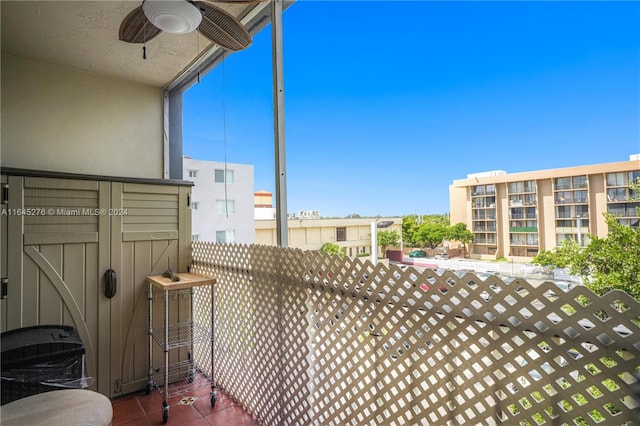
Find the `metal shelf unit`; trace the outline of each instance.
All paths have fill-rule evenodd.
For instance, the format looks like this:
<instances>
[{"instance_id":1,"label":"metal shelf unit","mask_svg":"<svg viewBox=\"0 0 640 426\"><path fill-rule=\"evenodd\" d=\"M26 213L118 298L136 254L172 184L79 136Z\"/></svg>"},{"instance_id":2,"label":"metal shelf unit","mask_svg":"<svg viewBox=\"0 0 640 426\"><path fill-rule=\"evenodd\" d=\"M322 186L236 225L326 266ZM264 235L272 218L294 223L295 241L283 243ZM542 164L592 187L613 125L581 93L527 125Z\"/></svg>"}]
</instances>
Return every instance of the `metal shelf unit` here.
<instances>
[{"instance_id":1,"label":"metal shelf unit","mask_svg":"<svg viewBox=\"0 0 640 426\"><path fill-rule=\"evenodd\" d=\"M149 322L149 379L146 389L147 395L156 387L162 394L163 423L168 420L169 410L168 397L211 385L211 405L214 406L216 401L215 390L215 384L213 380L213 341L212 337L213 323L213 288L211 288L211 324L207 325L194 320L194 292L198 286L211 286L215 285L215 279L190 273L179 273L175 282L172 278L160 275L147 277L149 288L148 292ZM181 296L188 297L190 321L169 324L169 302L172 296ZM207 342L211 345L211 373L209 374L193 361L194 345ZM154 328L153 319L153 303L154 291L159 291L163 293L163 326ZM188 356L186 360L170 363L169 358L170 351L178 348L188 348ZM163 365L159 367L153 367L153 353L154 345L160 346L164 355Z\"/></svg>"}]
</instances>

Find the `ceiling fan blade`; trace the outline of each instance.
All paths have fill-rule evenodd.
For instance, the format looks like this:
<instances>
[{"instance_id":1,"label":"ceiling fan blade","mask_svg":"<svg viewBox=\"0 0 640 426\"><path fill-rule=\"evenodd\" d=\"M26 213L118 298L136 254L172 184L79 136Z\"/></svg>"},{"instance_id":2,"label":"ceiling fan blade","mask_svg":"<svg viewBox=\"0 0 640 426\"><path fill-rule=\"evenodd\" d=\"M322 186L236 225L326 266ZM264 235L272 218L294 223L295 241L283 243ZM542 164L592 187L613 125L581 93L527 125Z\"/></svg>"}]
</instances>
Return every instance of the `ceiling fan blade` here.
<instances>
[{"instance_id":1,"label":"ceiling fan blade","mask_svg":"<svg viewBox=\"0 0 640 426\"><path fill-rule=\"evenodd\" d=\"M203 0L204 2L213 3L221 3L232 4L236 3L240 4L245 3L253 3L267 1L269 0Z\"/></svg>"},{"instance_id":2,"label":"ceiling fan blade","mask_svg":"<svg viewBox=\"0 0 640 426\"><path fill-rule=\"evenodd\" d=\"M154 26L145 16L141 6L139 6L128 14L123 20L119 29L119 39L126 42L133 43L142 43L150 40L157 36L162 31Z\"/></svg>"},{"instance_id":3,"label":"ceiling fan blade","mask_svg":"<svg viewBox=\"0 0 640 426\"><path fill-rule=\"evenodd\" d=\"M213 5L201 1L196 3L203 15L202 21L198 27L198 31L213 42L224 48L234 51L242 50L249 46L252 41L251 36L244 26L232 15L225 11Z\"/></svg>"}]
</instances>

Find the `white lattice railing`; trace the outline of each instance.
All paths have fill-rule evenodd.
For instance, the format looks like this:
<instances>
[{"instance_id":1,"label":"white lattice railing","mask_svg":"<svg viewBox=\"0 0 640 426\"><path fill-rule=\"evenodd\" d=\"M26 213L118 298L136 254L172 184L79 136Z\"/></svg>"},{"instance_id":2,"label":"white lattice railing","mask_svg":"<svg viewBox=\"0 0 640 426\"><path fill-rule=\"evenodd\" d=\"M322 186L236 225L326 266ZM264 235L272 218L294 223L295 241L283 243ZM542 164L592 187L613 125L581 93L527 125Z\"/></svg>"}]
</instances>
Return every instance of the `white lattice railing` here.
<instances>
[{"instance_id":1,"label":"white lattice railing","mask_svg":"<svg viewBox=\"0 0 640 426\"><path fill-rule=\"evenodd\" d=\"M266 425L588 425L636 425L640 420L637 400L640 359L640 305L626 294L614 291L601 298L582 286L565 293L549 282L535 287L520 278L506 284L495 276L484 281L469 273L461 278L448 271L441 276L429 269L421 273L367 262L269 246L198 243L193 244L193 269L215 277L214 382L231 394ZM204 296L200 308L210 309Z\"/></svg>"}]
</instances>

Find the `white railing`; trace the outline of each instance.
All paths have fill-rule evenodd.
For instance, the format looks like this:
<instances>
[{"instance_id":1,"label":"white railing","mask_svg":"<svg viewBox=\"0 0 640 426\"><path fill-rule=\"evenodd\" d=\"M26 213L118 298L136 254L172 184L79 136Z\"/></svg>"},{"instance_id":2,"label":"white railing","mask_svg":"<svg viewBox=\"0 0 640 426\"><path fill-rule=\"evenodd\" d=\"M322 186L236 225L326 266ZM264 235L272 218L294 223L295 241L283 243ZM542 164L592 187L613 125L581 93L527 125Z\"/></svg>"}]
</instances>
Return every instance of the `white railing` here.
<instances>
[{"instance_id":1,"label":"white railing","mask_svg":"<svg viewBox=\"0 0 640 426\"><path fill-rule=\"evenodd\" d=\"M638 404L634 397L635 375L640 368L640 305L626 294L614 291L600 298L582 286L565 293L549 282L534 286L519 278L506 284L496 276L480 280L474 273L460 277L447 270L441 276L431 269L417 270L321 255L313 252L254 245L248 246L197 242L193 246L193 270L215 276L214 375L216 384L231 394L266 425L535 425L638 424ZM205 296L201 308L207 309Z\"/></svg>"}]
</instances>

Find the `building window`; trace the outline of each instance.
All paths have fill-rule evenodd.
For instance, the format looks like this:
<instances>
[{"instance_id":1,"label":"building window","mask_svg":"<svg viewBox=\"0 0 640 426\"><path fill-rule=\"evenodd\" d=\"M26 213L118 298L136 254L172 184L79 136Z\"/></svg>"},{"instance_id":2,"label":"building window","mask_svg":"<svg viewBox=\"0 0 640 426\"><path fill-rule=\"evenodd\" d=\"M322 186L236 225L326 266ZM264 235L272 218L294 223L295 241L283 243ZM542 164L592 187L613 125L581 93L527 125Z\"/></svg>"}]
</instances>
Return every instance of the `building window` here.
<instances>
[{"instance_id":1,"label":"building window","mask_svg":"<svg viewBox=\"0 0 640 426\"><path fill-rule=\"evenodd\" d=\"M625 185L624 174L623 172L619 172L617 173L611 173L607 174L607 185L610 186L623 186Z\"/></svg>"},{"instance_id":2,"label":"building window","mask_svg":"<svg viewBox=\"0 0 640 426\"><path fill-rule=\"evenodd\" d=\"M525 197L525 205L531 206L537 204L536 194L535 193L533 194L526 194Z\"/></svg>"},{"instance_id":3,"label":"building window","mask_svg":"<svg viewBox=\"0 0 640 426\"><path fill-rule=\"evenodd\" d=\"M555 179L555 189L558 190L564 190L571 189L571 179L567 177L568 178L559 178Z\"/></svg>"},{"instance_id":4,"label":"building window","mask_svg":"<svg viewBox=\"0 0 640 426\"><path fill-rule=\"evenodd\" d=\"M587 188L587 177L584 175L580 176L573 177L573 187L574 189L578 189Z\"/></svg>"},{"instance_id":5,"label":"building window","mask_svg":"<svg viewBox=\"0 0 640 426\"><path fill-rule=\"evenodd\" d=\"M198 208L199 202L193 202L191 203L191 207L193 210L197 210Z\"/></svg>"},{"instance_id":6,"label":"building window","mask_svg":"<svg viewBox=\"0 0 640 426\"><path fill-rule=\"evenodd\" d=\"M484 195L485 193L485 186L483 185L479 186L476 186L472 187L472 195L475 196Z\"/></svg>"},{"instance_id":7,"label":"building window","mask_svg":"<svg viewBox=\"0 0 640 426\"><path fill-rule=\"evenodd\" d=\"M234 171L232 170L226 170L226 173L224 169L216 169L215 172L215 182L218 183L234 183ZM226 179L225 180L225 176L226 174Z\"/></svg>"},{"instance_id":8,"label":"building window","mask_svg":"<svg viewBox=\"0 0 640 426\"><path fill-rule=\"evenodd\" d=\"M634 185L640 184L640 170L637 170L626 173L620 172L607 174L607 198L608 202L636 202L640 193ZM628 205L629 208L635 209L635 205ZM632 214L629 216L637 216L637 214Z\"/></svg>"},{"instance_id":9,"label":"building window","mask_svg":"<svg viewBox=\"0 0 640 426\"><path fill-rule=\"evenodd\" d=\"M235 201L233 200L216 200L216 214L235 214Z\"/></svg>"},{"instance_id":10,"label":"building window","mask_svg":"<svg viewBox=\"0 0 640 426\"><path fill-rule=\"evenodd\" d=\"M219 243L235 243L235 230L226 230L222 231L216 231L216 242Z\"/></svg>"},{"instance_id":11,"label":"building window","mask_svg":"<svg viewBox=\"0 0 640 426\"><path fill-rule=\"evenodd\" d=\"M188 170L188 176L191 178L197 178L198 170Z\"/></svg>"},{"instance_id":12,"label":"building window","mask_svg":"<svg viewBox=\"0 0 640 426\"><path fill-rule=\"evenodd\" d=\"M522 208L511 208L510 211L510 215L511 219L524 219L524 213Z\"/></svg>"},{"instance_id":13,"label":"building window","mask_svg":"<svg viewBox=\"0 0 640 426\"><path fill-rule=\"evenodd\" d=\"M199 241L200 236L198 235L200 234L193 234L192 237L192 241L195 242Z\"/></svg>"},{"instance_id":14,"label":"building window","mask_svg":"<svg viewBox=\"0 0 640 426\"><path fill-rule=\"evenodd\" d=\"M336 241L346 241L346 227L337 227L336 230Z\"/></svg>"},{"instance_id":15,"label":"building window","mask_svg":"<svg viewBox=\"0 0 640 426\"><path fill-rule=\"evenodd\" d=\"M533 181L525 181L524 184L524 192L533 193L531 192L536 192L536 182L532 180Z\"/></svg>"},{"instance_id":16,"label":"building window","mask_svg":"<svg viewBox=\"0 0 640 426\"><path fill-rule=\"evenodd\" d=\"M574 199L573 202L576 203L587 203L587 191L583 191L581 190L579 191L574 191L573 194Z\"/></svg>"},{"instance_id":17,"label":"building window","mask_svg":"<svg viewBox=\"0 0 640 426\"><path fill-rule=\"evenodd\" d=\"M575 215L576 217L587 218L589 217L589 210L587 205L579 205L575 206Z\"/></svg>"},{"instance_id":18,"label":"building window","mask_svg":"<svg viewBox=\"0 0 640 426\"><path fill-rule=\"evenodd\" d=\"M486 211L484 210L473 210L474 220L481 220L486 218L486 214L485 216Z\"/></svg>"},{"instance_id":19,"label":"building window","mask_svg":"<svg viewBox=\"0 0 640 426\"><path fill-rule=\"evenodd\" d=\"M518 193L524 192L524 182L511 182L513 183L509 183L509 194Z\"/></svg>"},{"instance_id":20,"label":"building window","mask_svg":"<svg viewBox=\"0 0 640 426\"><path fill-rule=\"evenodd\" d=\"M626 188L611 188L607 190L607 199L609 202L622 201L626 201Z\"/></svg>"},{"instance_id":21,"label":"building window","mask_svg":"<svg viewBox=\"0 0 640 426\"><path fill-rule=\"evenodd\" d=\"M509 206L512 207L522 207L523 205L523 199L522 195L510 195L509 198Z\"/></svg>"},{"instance_id":22,"label":"building window","mask_svg":"<svg viewBox=\"0 0 640 426\"><path fill-rule=\"evenodd\" d=\"M571 210L570 206L557 206L556 209L556 218L570 218L571 216Z\"/></svg>"},{"instance_id":23,"label":"building window","mask_svg":"<svg viewBox=\"0 0 640 426\"><path fill-rule=\"evenodd\" d=\"M564 240L572 241L578 241L577 234L557 234L556 237L556 244L558 247L562 246ZM587 242L584 235L582 236L583 240L583 244Z\"/></svg>"},{"instance_id":24,"label":"building window","mask_svg":"<svg viewBox=\"0 0 640 426\"><path fill-rule=\"evenodd\" d=\"M526 208L525 209L525 217L528 219L534 219L537 217L536 212L536 208L534 207L528 207Z\"/></svg>"},{"instance_id":25,"label":"building window","mask_svg":"<svg viewBox=\"0 0 640 426\"><path fill-rule=\"evenodd\" d=\"M562 191L564 192L557 192L556 195L556 204L566 204L571 203L571 192L567 191Z\"/></svg>"}]
</instances>

